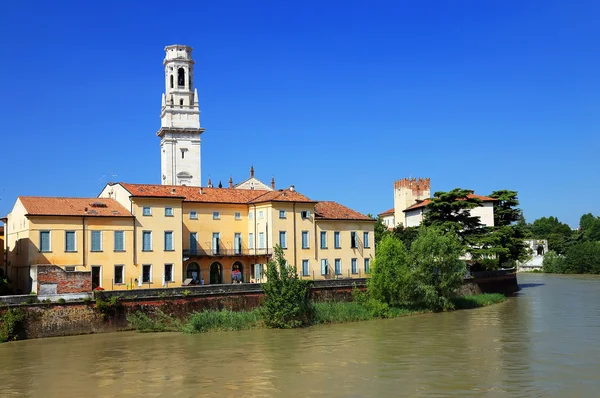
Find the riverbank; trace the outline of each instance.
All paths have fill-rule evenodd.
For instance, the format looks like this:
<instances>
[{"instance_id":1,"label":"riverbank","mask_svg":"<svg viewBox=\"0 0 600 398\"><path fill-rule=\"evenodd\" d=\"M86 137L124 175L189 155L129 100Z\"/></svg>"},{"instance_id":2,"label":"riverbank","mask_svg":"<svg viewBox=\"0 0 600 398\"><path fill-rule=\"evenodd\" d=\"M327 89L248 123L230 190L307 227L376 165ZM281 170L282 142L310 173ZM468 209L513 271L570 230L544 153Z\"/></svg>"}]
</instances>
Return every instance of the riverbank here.
<instances>
[{"instance_id":1,"label":"riverbank","mask_svg":"<svg viewBox=\"0 0 600 398\"><path fill-rule=\"evenodd\" d=\"M170 332L199 333L221 331L235 331L253 329L266 328L260 307L249 311L211 310L193 313L183 321L159 311L152 316L139 312L130 315L126 318L132 327L139 332ZM394 318L433 312L426 310L375 306L371 304L364 304L354 301L350 302L319 302L313 304L310 325L358 322L386 318ZM455 310L472 309L486 306L506 301L506 297L498 293L493 294L482 294L459 297L453 299Z\"/></svg>"}]
</instances>

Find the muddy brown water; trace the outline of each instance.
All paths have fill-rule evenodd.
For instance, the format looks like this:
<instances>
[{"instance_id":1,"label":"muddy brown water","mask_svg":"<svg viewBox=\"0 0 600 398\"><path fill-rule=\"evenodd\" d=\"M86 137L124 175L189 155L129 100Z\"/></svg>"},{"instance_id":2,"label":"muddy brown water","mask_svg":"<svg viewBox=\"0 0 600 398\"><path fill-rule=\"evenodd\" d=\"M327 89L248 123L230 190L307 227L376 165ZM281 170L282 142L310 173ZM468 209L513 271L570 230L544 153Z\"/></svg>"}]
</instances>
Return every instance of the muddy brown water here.
<instances>
[{"instance_id":1,"label":"muddy brown water","mask_svg":"<svg viewBox=\"0 0 600 398\"><path fill-rule=\"evenodd\" d=\"M259 330L188 335L175 333L139 334L134 332L54 338L15 342L0 345L0 397L115 397L136 396L159 397L311 397L316 396L339 397L600 397L600 278L591 276L557 276L534 274L518 274L522 292L504 303L480 309L338 325L320 326L294 330Z\"/></svg>"}]
</instances>

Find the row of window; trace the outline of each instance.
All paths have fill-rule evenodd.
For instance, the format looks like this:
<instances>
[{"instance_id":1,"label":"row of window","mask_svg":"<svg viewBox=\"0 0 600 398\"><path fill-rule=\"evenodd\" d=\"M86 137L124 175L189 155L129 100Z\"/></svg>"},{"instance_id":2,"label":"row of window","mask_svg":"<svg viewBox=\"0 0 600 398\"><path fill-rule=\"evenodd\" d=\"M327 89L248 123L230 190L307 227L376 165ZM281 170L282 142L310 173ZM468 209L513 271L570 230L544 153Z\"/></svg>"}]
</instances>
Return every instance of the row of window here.
<instances>
[{"instance_id":1,"label":"row of window","mask_svg":"<svg viewBox=\"0 0 600 398\"><path fill-rule=\"evenodd\" d=\"M321 275L329 275L330 271L329 259L321 259ZM302 276L310 276L310 265L309 260L302 260ZM341 259L334 259L334 270L335 275L342 275L342 264ZM353 274L359 274L358 265L358 258L351 258L351 267L350 272ZM370 258L363 258L363 273L368 274L370 270Z\"/></svg>"},{"instance_id":2,"label":"row of window","mask_svg":"<svg viewBox=\"0 0 600 398\"><path fill-rule=\"evenodd\" d=\"M310 247L309 231L302 231L302 248L305 249L311 248ZM287 231L279 231L279 243L282 248L287 248ZM321 231L320 236L320 249L328 249L327 240L327 231ZM358 248L358 232L350 232L350 248ZM341 234L338 230L333 233L334 239L334 249L341 249ZM370 246L369 232L363 232L363 248L369 248Z\"/></svg>"},{"instance_id":3,"label":"row of window","mask_svg":"<svg viewBox=\"0 0 600 398\"><path fill-rule=\"evenodd\" d=\"M52 245L51 244L51 231L45 230L40 232L40 241L39 248L40 252L51 252ZM64 252L77 252L76 235L76 231L65 231L65 245ZM119 252L125 251L125 236L124 231L113 231L114 237L114 246L113 244L114 251ZM102 251L102 231L91 231L91 244L90 251Z\"/></svg>"},{"instance_id":4,"label":"row of window","mask_svg":"<svg viewBox=\"0 0 600 398\"><path fill-rule=\"evenodd\" d=\"M114 265L114 273L113 284L124 284L128 282L125 279L125 265ZM143 264L142 268L141 283L152 283L152 264ZM174 264L164 264L163 282L174 282Z\"/></svg>"},{"instance_id":5,"label":"row of window","mask_svg":"<svg viewBox=\"0 0 600 398\"><path fill-rule=\"evenodd\" d=\"M164 215L167 217L172 217L174 214L173 207L164 207ZM152 216L152 207L147 206L143 208L143 216ZM301 211L300 213L302 219L309 219L311 215L311 211ZM287 210L279 210L279 219L287 219ZM189 215L190 219L198 219L198 215L197 211L190 211ZM213 220L220 220L220 211L213 211ZM241 212L235 212L234 215L235 220L242 220ZM264 219L264 211L259 209L258 214L258 219ZM248 212L248 218L253 220L253 212Z\"/></svg>"}]
</instances>

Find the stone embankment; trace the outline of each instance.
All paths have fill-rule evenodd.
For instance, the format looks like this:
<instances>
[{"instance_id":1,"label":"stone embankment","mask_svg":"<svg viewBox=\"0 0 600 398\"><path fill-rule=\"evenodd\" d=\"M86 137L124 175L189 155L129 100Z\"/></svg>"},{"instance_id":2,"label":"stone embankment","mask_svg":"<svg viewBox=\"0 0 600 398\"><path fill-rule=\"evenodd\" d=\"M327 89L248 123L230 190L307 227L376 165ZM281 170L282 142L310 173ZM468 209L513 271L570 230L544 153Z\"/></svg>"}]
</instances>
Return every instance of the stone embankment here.
<instances>
[{"instance_id":1,"label":"stone embankment","mask_svg":"<svg viewBox=\"0 0 600 398\"><path fill-rule=\"evenodd\" d=\"M0 309L0 316L9 308L17 308L27 314L19 338L37 338L132 330L127 320L127 314L139 312L150 314L161 311L183 320L191 313L206 310L251 310L261 305L264 294L259 284L235 284L228 285L195 286L176 288L154 289L143 289L124 291L106 291L94 293L94 299L77 297L77 300L65 302L47 299L41 303L26 303L35 299L45 299L37 296L13 296L0 299L5 304ZM505 272L475 275L475 278L467 281L460 293L464 295L484 293L512 293L518 290L515 273ZM314 301L351 301L353 288L365 289L367 279L339 279L337 280L315 281L311 293ZM63 299L67 300L69 295L61 295ZM100 299L100 306L96 303L95 299Z\"/></svg>"}]
</instances>

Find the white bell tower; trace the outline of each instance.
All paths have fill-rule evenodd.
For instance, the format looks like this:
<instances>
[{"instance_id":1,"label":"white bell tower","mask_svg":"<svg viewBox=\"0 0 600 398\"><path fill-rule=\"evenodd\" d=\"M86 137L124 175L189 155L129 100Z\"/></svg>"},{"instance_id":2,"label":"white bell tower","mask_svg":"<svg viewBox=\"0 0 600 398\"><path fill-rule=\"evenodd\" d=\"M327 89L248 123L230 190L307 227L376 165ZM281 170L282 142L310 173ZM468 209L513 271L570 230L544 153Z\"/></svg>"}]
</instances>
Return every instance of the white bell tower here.
<instances>
[{"instance_id":1,"label":"white bell tower","mask_svg":"<svg viewBox=\"0 0 600 398\"><path fill-rule=\"evenodd\" d=\"M193 71L192 48L184 45L171 45L165 47L166 55L163 63L165 68L165 92L162 96L161 121L161 127L157 134L161 139L161 184L166 185L178 185L201 186L201 134L206 130L200 127L200 115L197 92L193 84Z\"/></svg>"}]
</instances>

